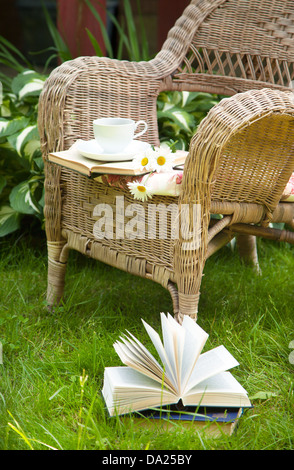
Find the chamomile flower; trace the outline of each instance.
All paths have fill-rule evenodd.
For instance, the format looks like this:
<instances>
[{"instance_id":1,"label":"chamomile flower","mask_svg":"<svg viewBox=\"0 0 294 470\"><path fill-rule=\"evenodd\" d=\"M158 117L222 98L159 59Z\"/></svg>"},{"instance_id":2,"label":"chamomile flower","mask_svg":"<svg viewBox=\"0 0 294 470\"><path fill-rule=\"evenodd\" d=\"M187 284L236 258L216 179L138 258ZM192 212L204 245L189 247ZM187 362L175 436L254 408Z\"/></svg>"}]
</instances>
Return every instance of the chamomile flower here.
<instances>
[{"instance_id":1,"label":"chamomile flower","mask_svg":"<svg viewBox=\"0 0 294 470\"><path fill-rule=\"evenodd\" d=\"M152 197L152 193L151 188L142 182L136 181L137 182L133 182L127 183L131 193L134 197L134 199L136 199L140 200L144 202L146 200L150 197L151 198Z\"/></svg>"},{"instance_id":2,"label":"chamomile flower","mask_svg":"<svg viewBox=\"0 0 294 470\"><path fill-rule=\"evenodd\" d=\"M164 172L171 171L173 167L174 163L174 156L173 154L168 147L160 147L156 149L155 149L153 157L154 158L152 166L152 169L157 172Z\"/></svg>"},{"instance_id":3,"label":"chamomile flower","mask_svg":"<svg viewBox=\"0 0 294 470\"><path fill-rule=\"evenodd\" d=\"M149 149L144 152L136 155L133 159L133 163L135 167L140 169L141 171L145 169L147 171L151 171L154 163L154 151L151 149Z\"/></svg>"}]
</instances>

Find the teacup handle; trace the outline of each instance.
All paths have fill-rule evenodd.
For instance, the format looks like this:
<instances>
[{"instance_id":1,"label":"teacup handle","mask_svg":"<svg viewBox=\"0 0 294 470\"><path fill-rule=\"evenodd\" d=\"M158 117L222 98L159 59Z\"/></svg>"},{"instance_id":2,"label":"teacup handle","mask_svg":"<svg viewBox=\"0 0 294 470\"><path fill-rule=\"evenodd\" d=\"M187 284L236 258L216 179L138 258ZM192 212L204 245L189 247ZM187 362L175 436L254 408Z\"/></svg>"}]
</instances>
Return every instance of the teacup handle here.
<instances>
[{"instance_id":1,"label":"teacup handle","mask_svg":"<svg viewBox=\"0 0 294 470\"><path fill-rule=\"evenodd\" d=\"M147 131L148 127L147 123L145 121L141 120L135 123L135 129L134 129L135 131L140 124L144 124L144 129L140 132L134 135L134 139L142 135Z\"/></svg>"}]
</instances>

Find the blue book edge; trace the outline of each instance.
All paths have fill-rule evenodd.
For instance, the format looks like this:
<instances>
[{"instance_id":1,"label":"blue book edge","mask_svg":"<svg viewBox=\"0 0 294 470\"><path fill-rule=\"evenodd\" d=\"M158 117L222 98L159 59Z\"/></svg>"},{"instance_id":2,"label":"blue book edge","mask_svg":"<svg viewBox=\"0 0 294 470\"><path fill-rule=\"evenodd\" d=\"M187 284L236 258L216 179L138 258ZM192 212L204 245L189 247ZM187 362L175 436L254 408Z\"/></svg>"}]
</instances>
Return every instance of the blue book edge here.
<instances>
[{"instance_id":1,"label":"blue book edge","mask_svg":"<svg viewBox=\"0 0 294 470\"><path fill-rule=\"evenodd\" d=\"M156 408L143 410L139 412L130 413L132 416L150 419L174 421L197 422L206 422L229 423L235 422L243 413L245 408L241 407L212 407L190 406L183 407L176 405L165 408Z\"/></svg>"}]
</instances>

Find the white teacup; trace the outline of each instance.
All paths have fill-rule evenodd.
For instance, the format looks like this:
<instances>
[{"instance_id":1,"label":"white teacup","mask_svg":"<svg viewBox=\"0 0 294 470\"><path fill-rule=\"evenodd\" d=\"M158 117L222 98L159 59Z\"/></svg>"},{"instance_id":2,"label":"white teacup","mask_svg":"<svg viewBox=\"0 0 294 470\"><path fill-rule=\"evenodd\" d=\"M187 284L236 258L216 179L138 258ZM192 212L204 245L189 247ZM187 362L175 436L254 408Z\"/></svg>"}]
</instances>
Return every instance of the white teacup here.
<instances>
[{"instance_id":1,"label":"white teacup","mask_svg":"<svg viewBox=\"0 0 294 470\"><path fill-rule=\"evenodd\" d=\"M95 139L101 147L105 153L109 153L109 154L122 152L134 139L144 134L147 130L148 126L146 122L141 120L136 122L132 119L120 118L101 118L93 121L93 127ZM135 135L136 128L142 124L144 125L144 129Z\"/></svg>"}]
</instances>

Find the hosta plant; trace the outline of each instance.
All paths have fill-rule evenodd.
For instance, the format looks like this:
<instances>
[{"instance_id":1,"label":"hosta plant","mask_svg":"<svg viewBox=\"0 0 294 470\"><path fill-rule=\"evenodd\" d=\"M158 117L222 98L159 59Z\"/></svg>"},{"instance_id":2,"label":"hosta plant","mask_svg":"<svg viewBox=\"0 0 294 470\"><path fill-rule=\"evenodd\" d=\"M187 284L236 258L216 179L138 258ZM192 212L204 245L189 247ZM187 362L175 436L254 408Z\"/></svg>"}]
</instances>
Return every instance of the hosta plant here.
<instances>
[{"instance_id":1,"label":"hosta plant","mask_svg":"<svg viewBox=\"0 0 294 470\"><path fill-rule=\"evenodd\" d=\"M0 108L0 236L7 235L20 227L22 218L27 215L35 215L41 222L43 219L43 161L41 156L39 136L37 126L37 110L39 95L44 83L46 76L38 73L33 70L24 69L4 85L2 96L2 102Z\"/></svg>"},{"instance_id":2,"label":"hosta plant","mask_svg":"<svg viewBox=\"0 0 294 470\"><path fill-rule=\"evenodd\" d=\"M207 112L216 104L220 101L221 96L198 92L184 92L163 92L159 94L157 105L158 110L157 112L160 138L161 142L174 142L174 148L188 150L190 141L202 119L206 116Z\"/></svg>"}]
</instances>

